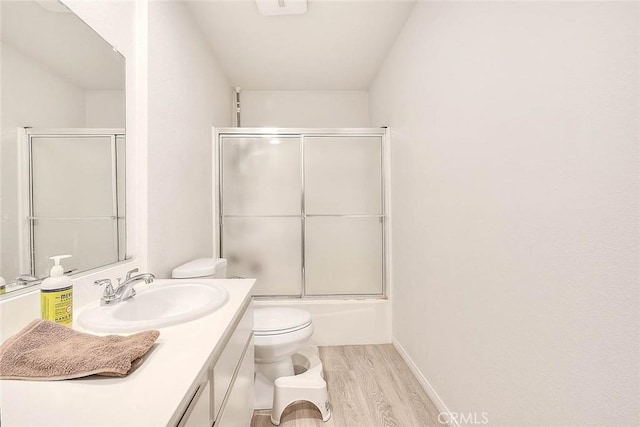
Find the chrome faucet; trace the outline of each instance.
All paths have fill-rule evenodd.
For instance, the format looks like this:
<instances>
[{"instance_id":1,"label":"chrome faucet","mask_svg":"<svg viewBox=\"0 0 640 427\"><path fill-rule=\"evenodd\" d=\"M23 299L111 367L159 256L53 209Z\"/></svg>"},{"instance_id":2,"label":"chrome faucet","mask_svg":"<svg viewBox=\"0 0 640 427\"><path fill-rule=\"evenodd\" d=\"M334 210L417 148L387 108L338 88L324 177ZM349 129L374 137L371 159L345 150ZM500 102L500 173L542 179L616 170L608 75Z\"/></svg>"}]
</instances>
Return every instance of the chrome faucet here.
<instances>
[{"instance_id":1,"label":"chrome faucet","mask_svg":"<svg viewBox=\"0 0 640 427\"><path fill-rule=\"evenodd\" d=\"M121 282L121 279L118 279L118 286L114 289L110 279L102 279L94 282L95 285L107 285L101 299L101 305L107 305L127 300L136 295L134 285L142 280L147 284L152 283L156 277L150 273L133 274L138 272L139 268L136 268L127 272L125 280Z\"/></svg>"},{"instance_id":2,"label":"chrome faucet","mask_svg":"<svg viewBox=\"0 0 640 427\"><path fill-rule=\"evenodd\" d=\"M133 285L140 281L144 281L147 284L154 282L155 276L150 273L144 273L132 275L140 270L136 268L127 272L125 279L121 284L119 279L119 285L115 290L116 296L119 296L120 300L124 301L136 295L135 287L134 289Z\"/></svg>"}]
</instances>

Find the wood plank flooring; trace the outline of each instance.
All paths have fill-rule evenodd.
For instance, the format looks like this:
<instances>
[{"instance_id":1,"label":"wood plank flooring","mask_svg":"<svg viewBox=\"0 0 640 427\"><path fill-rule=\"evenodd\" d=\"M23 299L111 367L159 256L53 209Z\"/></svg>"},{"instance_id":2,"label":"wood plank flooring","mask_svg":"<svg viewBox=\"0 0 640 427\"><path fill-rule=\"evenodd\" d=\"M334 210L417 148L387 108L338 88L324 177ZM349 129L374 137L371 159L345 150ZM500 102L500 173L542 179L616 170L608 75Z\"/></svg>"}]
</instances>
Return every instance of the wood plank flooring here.
<instances>
[{"instance_id":1,"label":"wood plank flooring","mask_svg":"<svg viewBox=\"0 0 640 427\"><path fill-rule=\"evenodd\" d=\"M320 357L322 361L332 410L331 419L326 423L322 422L319 411L312 405L306 402L297 402L287 408L282 417L280 426L289 427L311 427L315 426L334 427L406 427L441 426L437 419L439 412L393 346L389 345L378 345L320 347ZM251 427L271 427L270 411L255 411L252 421Z\"/></svg>"}]
</instances>

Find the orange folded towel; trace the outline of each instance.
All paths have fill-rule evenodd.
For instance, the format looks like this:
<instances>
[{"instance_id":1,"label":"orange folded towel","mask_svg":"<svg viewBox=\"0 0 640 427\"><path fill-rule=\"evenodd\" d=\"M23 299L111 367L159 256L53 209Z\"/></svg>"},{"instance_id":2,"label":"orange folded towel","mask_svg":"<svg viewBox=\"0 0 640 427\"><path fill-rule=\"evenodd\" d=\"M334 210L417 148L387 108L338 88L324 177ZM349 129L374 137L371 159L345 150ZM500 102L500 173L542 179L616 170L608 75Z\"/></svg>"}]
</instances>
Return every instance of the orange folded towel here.
<instances>
[{"instance_id":1,"label":"orange folded towel","mask_svg":"<svg viewBox=\"0 0 640 427\"><path fill-rule=\"evenodd\" d=\"M159 331L153 330L145 331L128 336L96 336L76 331L70 328L46 320L34 320L21 331L4 342L0 347L0 379L37 380L60 380L78 378L96 374L107 376L122 377L128 375L142 362L142 358L151 348L159 335Z\"/></svg>"}]
</instances>

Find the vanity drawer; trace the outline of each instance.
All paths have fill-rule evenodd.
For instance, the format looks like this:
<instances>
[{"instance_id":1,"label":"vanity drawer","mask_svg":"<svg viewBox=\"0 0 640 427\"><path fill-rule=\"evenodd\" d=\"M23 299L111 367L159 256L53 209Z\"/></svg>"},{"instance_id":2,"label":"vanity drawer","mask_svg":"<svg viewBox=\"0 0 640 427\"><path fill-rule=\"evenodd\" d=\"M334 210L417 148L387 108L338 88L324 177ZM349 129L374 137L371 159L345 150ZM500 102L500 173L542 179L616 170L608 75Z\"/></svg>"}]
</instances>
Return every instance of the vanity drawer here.
<instances>
[{"instance_id":1,"label":"vanity drawer","mask_svg":"<svg viewBox=\"0 0 640 427\"><path fill-rule=\"evenodd\" d=\"M208 381L199 387L187 408L181 420L178 425L178 427L200 427L210 425L210 415L209 413L210 407L208 403L210 400L210 383Z\"/></svg>"},{"instance_id":2,"label":"vanity drawer","mask_svg":"<svg viewBox=\"0 0 640 427\"><path fill-rule=\"evenodd\" d=\"M211 380L213 385L212 414L214 421L218 415L223 402L232 382L237 366L241 362L244 351L252 335L253 319L253 304L250 303L236 328L219 357L215 363Z\"/></svg>"},{"instance_id":3,"label":"vanity drawer","mask_svg":"<svg viewBox=\"0 0 640 427\"><path fill-rule=\"evenodd\" d=\"M236 375L235 380L230 390L224 406L213 427L230 427L247 426L251 425L254 403L254 347L251 341L247 346Z\"/></svg>"}]
</instances>

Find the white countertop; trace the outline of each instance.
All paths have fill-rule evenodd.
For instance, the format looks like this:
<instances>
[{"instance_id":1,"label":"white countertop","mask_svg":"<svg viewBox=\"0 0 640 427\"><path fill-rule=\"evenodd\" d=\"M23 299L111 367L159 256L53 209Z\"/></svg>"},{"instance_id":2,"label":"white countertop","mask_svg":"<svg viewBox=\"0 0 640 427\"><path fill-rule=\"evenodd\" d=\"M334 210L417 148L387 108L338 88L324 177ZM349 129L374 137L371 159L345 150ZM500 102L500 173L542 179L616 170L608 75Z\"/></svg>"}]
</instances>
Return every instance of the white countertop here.
<instances>
[{"instance_id":1,"label":"white countertop","mask_svg":"<svg viewBox=\"0 0 640 427\"><path fill-rule=\"evenodd\" d=\"M184 401L212 353L219 353L222 348L222 340L230 330L241 310L250 299L254 279L198 280L186 279L180 281L194 283L218 283L229 291L229 300L226 305L211 314L189 322L160 329L160 336L141 366L127 377L115 378L94 376L72 380L56 381L0 381L0 413L3 427L27 427L48 426L85 427L94 426L123 427L166 426L178 422L173 416L179 408L183 410L188 402Z\"/></svg>"}]
</instances>

